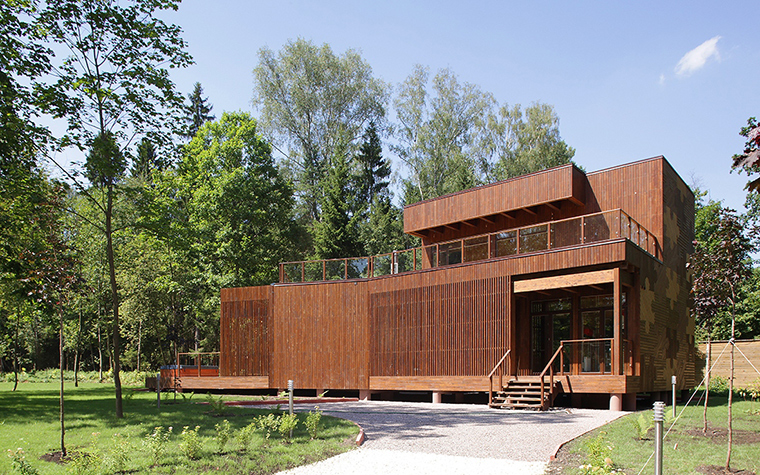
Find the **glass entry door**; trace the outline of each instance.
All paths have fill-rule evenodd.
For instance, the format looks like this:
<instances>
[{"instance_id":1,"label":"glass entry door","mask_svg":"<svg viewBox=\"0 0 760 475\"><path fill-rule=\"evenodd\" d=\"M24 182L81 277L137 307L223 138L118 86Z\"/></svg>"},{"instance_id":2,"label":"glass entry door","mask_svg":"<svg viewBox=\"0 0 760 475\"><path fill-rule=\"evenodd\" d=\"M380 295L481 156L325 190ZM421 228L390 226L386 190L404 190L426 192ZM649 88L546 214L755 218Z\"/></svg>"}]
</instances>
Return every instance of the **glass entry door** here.
<instances>
[{"instance_id":1,"label":"glass entry door","mask_svg":"<svg viewBox=\"0 0 760 475\"><path fill-rule=\"evenodd\" d=\"M531 302L531 340L532 344L531 359L531 372L541 373L559 346L562 340L568 340L572 338L572 319L571 312L572 304L570 299L561 299L557 300ZM569 361L566 360L564 370L569 372ZM559 370L559 359L554 369Z\"/></svg>"},{"instance_id":2,"label":"glass entry door","mask_svg":"<svg viewBox=\"0 0 760 475\"><path fill-rule=\"evenodd\" d=\"M583 327L583 340L597 340L582 343L581 371L585 373L611 373L611 340L598 341L601 339L614 338L614 321L613 296L608 296L581 297L581 319Z\"/></svg>"}]
</instances>

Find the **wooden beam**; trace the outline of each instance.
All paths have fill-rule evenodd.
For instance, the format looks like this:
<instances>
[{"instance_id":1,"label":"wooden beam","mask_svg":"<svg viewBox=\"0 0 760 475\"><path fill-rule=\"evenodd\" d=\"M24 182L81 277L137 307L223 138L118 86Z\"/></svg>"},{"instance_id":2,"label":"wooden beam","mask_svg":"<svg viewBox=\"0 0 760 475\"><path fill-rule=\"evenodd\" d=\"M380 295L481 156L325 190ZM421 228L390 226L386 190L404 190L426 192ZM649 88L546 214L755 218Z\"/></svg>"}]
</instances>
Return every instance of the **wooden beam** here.
<instances>
[{"instance_id":1,"label":"wooden beam","mask_svg":"<svg viewBox=\"0 0 760 475\"><path fill-rule=\"evenodd\" d=\"M515 293L531 292L536 291L555 289L610 283L614 281L614 269L595 271L557 276L515 281L514 288Z\"/></svg>"},{"instance_id":2,"label":"wooden beam","mask_svg":"<svg viewBox=\"0 0 760 475\"><path fill-rule=\"evenodd\" d=\"M490 224L495 224L495 220L494 220L489 217L480 217L480 219Z\"/></svg>"},{"instance_id":3,"label":"wooden beam","mask_svg":"<svg viewBox=\"0 0 760 475\"><path fill-rule=\"evenodd\" d=\"M459 231L461 227L459 224L460 223L454 223L450 224L444 224L443 227L456 231Z\"/></svg>"},{"instance_id":4,"label":"wooden beam","mask_svg":"<svg viewBox=\"0 0 760 475\"><path fill-rule=\"evenodd\" d=\"M538 213L534 211L530 208L526 207L527 208L521 208L521 210L522 210L533 216L536 216L537 214Z\"/></svg>"},{"instance_id":5,"label":"wooden beam","mask_svg":"<svg viewBox=\"0 0 760 475\"><path fill-rule=\"evenodd\" d=\"M546 206L557 212L559 212L561 211L559 207L555 206L553 203L549 202L545 204L547 205Z\"/></svg>"},{"instance_id":6,"label":"wooden beam","mask_svg":"<svg viewBox=\"0 0 760 475\"><path fill-rule=\"evenodd\" d=\"M514 220L516 219L514 215L513 217L513 212L503 212L499 214L503 216L504 216L509 219Z\"/></svg>"},{"instance_id":7,"label":"wooden beam","mask_svg":"<svg viewBox=\"0 0 760 475\"><path fill-rule=\"evenodd\" d=\"M463 224L467 226L472 227L474 228L478 226L477 225L472 223L468 221L462 221L462 225ZM477 222L478 221L477 217L476 219L472 220L473 221Z\"/></svg>"}]
</instances>

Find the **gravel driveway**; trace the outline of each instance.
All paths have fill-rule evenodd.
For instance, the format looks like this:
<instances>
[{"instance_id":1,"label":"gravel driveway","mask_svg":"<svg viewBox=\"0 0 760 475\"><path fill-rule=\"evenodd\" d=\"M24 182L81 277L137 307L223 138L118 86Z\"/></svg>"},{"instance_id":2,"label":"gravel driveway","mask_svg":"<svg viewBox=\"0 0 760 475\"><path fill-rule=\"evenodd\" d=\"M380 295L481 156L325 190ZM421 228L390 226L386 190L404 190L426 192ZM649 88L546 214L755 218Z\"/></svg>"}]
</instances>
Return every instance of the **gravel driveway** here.
<instances>
[{"instance_id":1,"label":"gravel driveway","mask_svg":"<svg viewBox=\"0 0 760 475\"><path fill-rule=\"evenodd\" d=\"M561 444L625 414L621 412L583 409L554 409L546 412L494 410L482 405L411 403L376 401L365 401L356 403L324 404L319 408L326 414L356 422L364 428L367 439L361 448L321 462L280 473L291 475L328 475L348 473L365 474L465 474L486 471L503 474L529 475L543 473L545 465ZM297 410L308 410L312 408L299 406Z\"/></svg>"}]
</instances>

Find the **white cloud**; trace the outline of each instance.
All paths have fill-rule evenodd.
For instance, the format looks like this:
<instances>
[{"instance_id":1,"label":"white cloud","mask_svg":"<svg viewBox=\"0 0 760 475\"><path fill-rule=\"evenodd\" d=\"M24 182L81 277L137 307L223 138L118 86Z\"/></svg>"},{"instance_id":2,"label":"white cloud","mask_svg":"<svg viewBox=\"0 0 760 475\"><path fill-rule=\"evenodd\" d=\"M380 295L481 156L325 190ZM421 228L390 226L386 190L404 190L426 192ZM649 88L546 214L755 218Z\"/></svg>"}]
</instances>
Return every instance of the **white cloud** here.
<instances>
[{"instance_id":1,"label":"white cloud","mask_svg":"<svg viewBox=\"0 0 760 475\"><path fill-rule=\"evenodd\" d=\"M665 84L666 78L664 74L660 74L659 81L659 83L662 87Z\"/></svg>"},{"instance_id":2,"label":"white cloud","mask_svg":"<svg viewBox=\"0 0 760 475\"><path fill-rule=\"evenodd\" d=\"M675 68L676 74L680 76L688 76L705 66L706 62L712 58L720 60L717 43L721 36L715 36L685 54L678 63Z\"/></svg>"}]
</instances>

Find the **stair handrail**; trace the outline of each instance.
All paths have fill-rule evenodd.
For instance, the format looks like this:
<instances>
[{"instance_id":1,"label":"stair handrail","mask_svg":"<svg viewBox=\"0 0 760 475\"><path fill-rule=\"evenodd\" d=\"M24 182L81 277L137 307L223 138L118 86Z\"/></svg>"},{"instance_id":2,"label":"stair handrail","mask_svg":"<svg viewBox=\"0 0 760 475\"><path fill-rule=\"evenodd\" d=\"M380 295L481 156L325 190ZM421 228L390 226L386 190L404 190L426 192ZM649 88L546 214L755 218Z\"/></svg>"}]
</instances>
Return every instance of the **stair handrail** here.
<instances>
[{"instance_id":1,"label":"stair handrail","mask_svg":"<svg viewBox=\"0 0 760 475\"><path fill-rule=\"evenodd\" d=\"M556 359L559 355L563 354L564 350L564 341L562 341L552 357L540 375L541 401L541 408L542 410L546 409L545 388L545 382L544 382L547 371L549 372L550 376L550 387L553 392L554 382L554 371L553 364Z\"/></svg>"},{"instance_id":2,"label":"stair handrail","mask_svg":"<svg viewBox=\"0 0 760 475\"><path fill-rule=\"evenodd\" d=\"M497 370L501 368L503 363L509 356L511 352L509 348L499 361L494 367L488 375L489 381L489 407L492 403L493 389L493 377ZM503 370L499 374L499 387L502 388L503 386Z\"/></svg>"}]
</instances>

